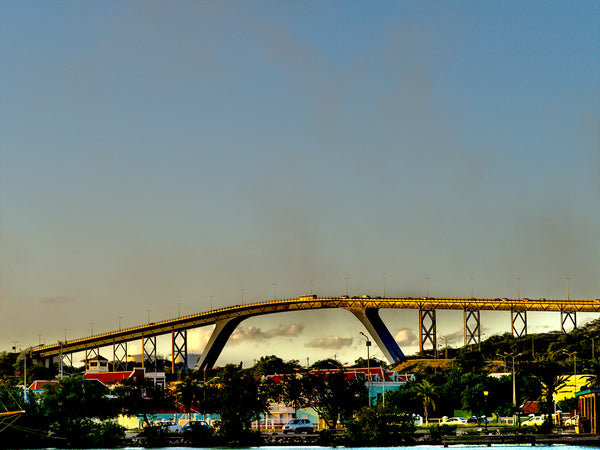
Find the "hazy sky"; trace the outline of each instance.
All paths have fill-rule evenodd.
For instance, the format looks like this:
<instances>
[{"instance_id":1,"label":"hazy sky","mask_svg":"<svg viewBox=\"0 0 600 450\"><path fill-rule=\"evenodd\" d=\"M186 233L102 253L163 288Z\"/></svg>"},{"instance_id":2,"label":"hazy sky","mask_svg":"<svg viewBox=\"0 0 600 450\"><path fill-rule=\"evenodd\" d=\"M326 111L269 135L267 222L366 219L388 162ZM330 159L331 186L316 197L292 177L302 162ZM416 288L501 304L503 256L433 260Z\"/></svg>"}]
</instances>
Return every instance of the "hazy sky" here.
<instances>
[{"instance_id":1,"label":"hazy sky","mask_svg":"<svg viewBox=\"0 0 600 450\"><path fill-rule=\"evenodd\" d=\"M427 276L430 296L470 296L471 277L476 297L516 297L519 276L521 297L567 297L567 276L571 298L600 298L600 6L599 2L439 1L209 1L40 1L0 2L0 349L72 338L126 326L173 317L237 303L302 295L312 290L320 295L344 295L347 279L350 295L382 295L384 278L387 296L424 295ZM246 361L270 354L306 361L335 356L346 363L366 354L360 323L344 310L271 315L244 322L218 363ZM386 311L382 316L406 352L416 350L417 311ZM462 312L439 314L439 335L462 336ZM485 313L482 326L486 335L510 330L508 313ZM531 330L558 329L560 321L557 313L531 319ZM209 330L191 332L190 351L199 351Z\"/></svg>"}]
</instances>

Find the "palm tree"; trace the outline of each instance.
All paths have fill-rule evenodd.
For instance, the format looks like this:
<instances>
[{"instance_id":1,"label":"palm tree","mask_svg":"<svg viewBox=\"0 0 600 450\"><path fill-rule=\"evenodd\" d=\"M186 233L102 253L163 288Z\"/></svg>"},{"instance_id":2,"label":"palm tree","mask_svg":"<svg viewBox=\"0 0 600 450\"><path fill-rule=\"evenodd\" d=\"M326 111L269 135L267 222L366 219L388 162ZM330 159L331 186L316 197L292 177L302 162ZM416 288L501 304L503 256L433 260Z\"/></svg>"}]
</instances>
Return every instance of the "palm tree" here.
<instances>
[{"instance_id":1,"label":"palm tree","mask_svg":"<svg viewBox=\"0 0 600 450\"><path fill-rule=\"evenodd\" d=\"M425 422L428 423L428 412L429 408L435 411L435 401L436 395L432 384L426 380L422 380L420 383L415 386L415 392L418 398L422 399L424 410L424 414Z\"/></svg>"},{"instance_id":2,"label":"palm tree","mask_svg":"<svg viewBox=\"0 0 600 450\"><path fill-rule=\"evenodd\" d=\"M178 384L174 392L175 397L177 401L183 405L186 413L189 417L193 404L198 402L200 400L202 389L199 385L198 382L187 376L182 382Z\"/></svg>"}]
</instances>

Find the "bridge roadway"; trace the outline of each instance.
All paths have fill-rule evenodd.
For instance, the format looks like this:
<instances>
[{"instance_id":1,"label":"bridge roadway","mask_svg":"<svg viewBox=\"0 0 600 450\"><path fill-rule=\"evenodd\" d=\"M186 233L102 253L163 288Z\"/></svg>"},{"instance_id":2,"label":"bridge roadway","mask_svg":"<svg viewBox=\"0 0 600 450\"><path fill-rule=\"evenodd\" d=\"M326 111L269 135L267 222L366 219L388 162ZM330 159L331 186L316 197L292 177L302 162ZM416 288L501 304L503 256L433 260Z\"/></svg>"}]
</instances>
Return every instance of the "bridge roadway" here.
<instances>
[{"instance_id":1,"label":"bridge roadway","mask_svg":"<svg viewBox=\"0 0 600 450\"><path fill-rule=\"evenodd\" d=\"M32 350L31 354L34 359L43 360L73 353L135 340L180 332L190 329L211 325L216 326L199 362L199 367L212 367L228 339L239 323L250 317L273 313L292 311L339 308L347 310L354 314L365 326L386 357L392 362L400 361L404 355L378 315L379 309L412 309L421 311L420 323L421 331L421 351L428 333L435 349L435 310L463 310L465 314L465 344L467 344L467 331L471 333L471 338L479 339L479 310L505 311L524 316L527 311L551 311L560 312L563 326L562 314L573 315L577 312L600 312L600 299L583 300L579 299L543 299L476 298L374 297L320 297L310 295L291 299L285 299L252 303L232 306L180 317L72 340L60 341L56 344L43 346ZM425 329L423 312L433 314L433 335ZM467 322L467 313L471 314L477 312L475 333Z\"/></svg>"}]
</instances>

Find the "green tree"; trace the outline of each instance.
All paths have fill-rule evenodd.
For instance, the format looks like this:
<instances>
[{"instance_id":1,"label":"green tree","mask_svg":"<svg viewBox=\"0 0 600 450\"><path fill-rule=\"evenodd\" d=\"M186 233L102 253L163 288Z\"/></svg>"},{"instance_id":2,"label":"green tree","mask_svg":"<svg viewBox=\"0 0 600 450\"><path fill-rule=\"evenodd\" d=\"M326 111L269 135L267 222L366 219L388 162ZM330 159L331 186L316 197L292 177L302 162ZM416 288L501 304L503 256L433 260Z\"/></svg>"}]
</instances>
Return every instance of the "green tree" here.
<instances>
[{"instance_id":1,"label":"green tree","mask_svg":"<svg viewBox=\"0 0 600 450\"><path fill-rule=\"evenodd\" d=\"M414 386L414 391L419 399L421 399L424 413L425 422L428 423L428 413L430 409L433 410L436 408L435 401L437 397L434 386L430 382L426 380L422 380L421 382Z\"/></svg>"},{"instance_id":2,"label":"green tree","mask_svg":"<svg viewBox=\"0 0 600 450\"><path fill-rule=\"evenodd\" d=\"M48 386L41 398L42 408L50 424L50 429L57 438L63 439L67 445L75 447L88 446L94 441L94 427L92 419L103 419L113 416L115 411L112 401L106 396L107 390L104 386L96 381L87 380L80 376L74 376L61 379L58 383Z\"/></svg>"},{"instance_id":3,"label":"green tree","mask_svg":"<svg viewBox=\"0 0 600 450\"><path fill-rule=\"evenodd\" d=\"M330 359L326 359L317 361L310 366L311 369L323 370L338 369L342 369L343 365L343 364L336 359L328 358Z\"/></svg>"},{"instance_id":4,"label":"green tree","mask_svg":"<svg viewBox=\"0 0 600 450\"><path fill-rule=\"evenodd\" d=\"M549 353L534 362L528 363L527 370L537 379L541 386L542 396L541 408L543 412L547 414L546 421L546 427L551 428L552 424L552 419L551 415L554 410L554 394L566 385L567 379L564 375L565 371L565 367L563 363L557 360L557 355L554 353Z\"/></svg>"},{"instance_id":5,"label":"green tree","mask_svg":"<svg viewBox=\"0 0 600 450\"><path fill-rule=\"evenodd\" d=\"M377 405L376 407L364 407L359 410L345 428L345 434L350 444L355 446L359 445L364 446L370 445L385 446L409 445L414 443L415 426L412 413L408 410L392 406Z\"/></svg>"},{"instance_id":6,"label":"green tree","mask_svg":"<svg viewBox=\"0 0 600 450\"><path fill-rule=\"evenodd\" d=\"M184 409L187 414L190 414L193 405L198 405L203 398L204 391L197 381L188 376L181 382L177 384L174 394L176 401L183 405Z\"/></svg>"},{"instance_id":7,"label":"green tree","mask_svg":"<svg viewBox=\"0 0 600 450\"><path fill-rule=\"evenodd\" d=\"M218 427L219 434L230 442L248 443L257 440L257 436L251 432L251 425L253 421L260 419L261 414L266 413L268 409L267 399L260 388L260 384L254 376L248 371L243 370L240 366L226 365L217 376L205 384L207 407L221 416Z\"/></svg>"},{"instance_id":8,"label":"green tree","mask_svg":"<svg viewBox=\"0 0 600 450\"><path fill-rule=\"evenodd\" d=\"M172 399L167 394L164 388L155 384L149 380L145 380L142 382L136 382L133 378L129 378L120 385L115 387L112 392L117 398L116 404L119 411L125 415L141 415L147 427L151 425L148 418L149 415L161 410L170 408L172 405Z\"/></svg>"},{"instance_id":9,"label":"green tree","mask_svg":"<svg viewBox=\"0 0 600 450\"><path fill-rule=\"evenodd\" d=\"M331 429L335 429L339 418L341 421L349 420L358 409L367 402L367 390L363 379L348 376L342 369L338 371L309 373L302 378L302 387L305 406L315 409Z\"/></svg>"},{"instance_id":10,"label":"green tree","mask_svg":"<svg viewBox=\"0 0 600 450\"><path fill-rule=\"evenodd\" d=\"M288 374L296 372L302 368L297 360L293 360L286 362L282 359L274 355L261 357L252 368L254 375L259 376L263 376L279 374Z\"/></svg>"}]
</instances>

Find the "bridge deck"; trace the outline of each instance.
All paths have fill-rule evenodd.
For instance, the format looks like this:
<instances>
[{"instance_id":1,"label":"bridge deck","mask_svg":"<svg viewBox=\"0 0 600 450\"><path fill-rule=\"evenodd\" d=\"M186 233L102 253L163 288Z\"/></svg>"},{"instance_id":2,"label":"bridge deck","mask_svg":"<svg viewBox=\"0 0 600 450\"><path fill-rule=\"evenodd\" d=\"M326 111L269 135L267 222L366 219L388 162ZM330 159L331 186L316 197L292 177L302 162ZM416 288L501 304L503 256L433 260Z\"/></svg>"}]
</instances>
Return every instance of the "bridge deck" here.
<instances>
[{"instance_id":1,"label":"bridge deck","mask_svg":"<svg viewBox=\"0 0 600 450\"><path fill-rule=\"evenodd\" d=\"M172 332L200 327L214 324L218 321L241 317L248 318L254 316L279 312L331 308L339 308L349 310L382 309L411 309L520 311L591 312L600 312L600 299L520 299L498 298L438 298L412 297L378 298L362 297L358 298L301 296L297 298L252 303L213 310L105 333L41 347L30 352L35 357L48 357L81 351L91 348L112 345L116 343L130 341L146 337L167 334Z\"/></svg>"}]
</instances>

